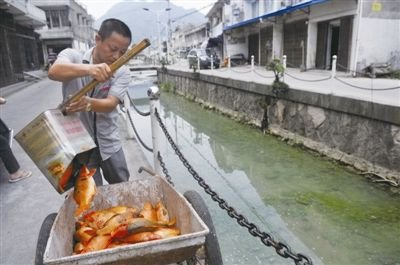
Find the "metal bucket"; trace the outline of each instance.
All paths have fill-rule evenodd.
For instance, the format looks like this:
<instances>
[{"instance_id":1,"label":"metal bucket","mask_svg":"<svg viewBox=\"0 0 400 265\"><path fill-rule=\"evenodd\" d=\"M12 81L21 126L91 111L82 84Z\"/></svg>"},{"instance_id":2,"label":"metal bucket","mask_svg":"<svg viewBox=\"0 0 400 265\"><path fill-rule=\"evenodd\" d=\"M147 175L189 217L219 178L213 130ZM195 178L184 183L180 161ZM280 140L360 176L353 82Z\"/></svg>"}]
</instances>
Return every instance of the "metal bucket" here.
<instances>
[{"instance_id":1,"label":"metal bucket","mask_svg":"<svg viewBox=\"0 0 400 265\"><path fill-rule=\"evenodd\" d=\"M77 114L64 115L59 109L52 109L44 112L39 115L19 132L14 136L17 141L53 186L60 194L65 191L60 186L60 180L66 170L71 164L76 156L87 152L96 147L96 145L81 121ZM64 187L70 187L74 183L69 183ZM72 182L72 178L68 181Z\"/></svg>"}]
</instances>

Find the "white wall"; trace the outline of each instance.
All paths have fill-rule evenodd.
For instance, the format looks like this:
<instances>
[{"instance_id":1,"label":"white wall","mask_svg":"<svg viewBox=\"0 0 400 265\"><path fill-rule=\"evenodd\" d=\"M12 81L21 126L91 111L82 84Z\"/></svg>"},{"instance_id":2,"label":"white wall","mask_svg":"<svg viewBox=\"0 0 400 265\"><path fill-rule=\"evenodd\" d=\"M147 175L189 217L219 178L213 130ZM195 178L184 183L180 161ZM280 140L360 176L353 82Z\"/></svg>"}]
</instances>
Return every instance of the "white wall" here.
<instances>
[{"instance_id":1,"label":"white wall","mask_svg":"<svg viewBox=\"0 0 400 265\"><path fill-rule=\"evenodd\" d=\"M226 56L230 56L241 53L244 54L245 57L248 58L248 40L246 36L245 41L246 42L238 43L229 43L229 37L225 36L223 37L227 39L225 43L226 43Z\"/></svg>"},{"instance_id":2,"label":"white wall","mask_svg":"<svg viewBox=\"0 0 400 265\"><path fill-rule=\"evenodd\" d=\"M332 0L322 3L323 4L318 4L311 6L311 10L309 18L309 22L317 22L329 20L334 19L340 17L351 15L355 15L357 12L357 5L356 1L351 0Z\"/></svg>"},{"instance_id":3,"label":"white wall","mask_svg":"<svg viewBox=\"0 0 400 265\"><path fill-rule=\"evenodd\" d=\"M279 59L282 57L283 53L283 19L281 18L277 18L277 23L274 23L273 26L273 32L272 55L272 59Z\"/></svg>"},{"instance_id":4,"label":"white wall","mask_svg":"<svg viewBox=\"0 0 400 265\"><path fill-rule=\"evenodd\" d=\"M316 58L317 44L317 40L318 24L316 23L309 23L308 26L308 33L307 46L307 50L306 67L309 68L314 68L316 64Z\"/></svg>"},{"instance_id":5,"label":"white wall","mask_svg":"<svg viewBox=\"0 0 400 265\"><path fill-rule=\"evenodd\" d=\"M357 65L359 66L360 70L372 63L377 63L388 62L396 52L398 57L400 54L400 20L368 18L363 17L361 21L359 36L359 43ZM397 66L399 70L400 65Z\"/></svg>"}]
</instances>

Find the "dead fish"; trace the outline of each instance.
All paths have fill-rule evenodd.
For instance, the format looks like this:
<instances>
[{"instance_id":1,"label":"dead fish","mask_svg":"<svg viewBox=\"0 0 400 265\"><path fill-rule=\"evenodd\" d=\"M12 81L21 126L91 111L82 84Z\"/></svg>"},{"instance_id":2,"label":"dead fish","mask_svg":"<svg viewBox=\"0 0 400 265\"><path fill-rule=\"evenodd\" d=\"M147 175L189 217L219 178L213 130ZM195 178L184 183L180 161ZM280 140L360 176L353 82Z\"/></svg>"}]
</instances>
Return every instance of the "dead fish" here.
<instances>
[{"instance_id":1,"label":"dead fish","mask_svg":"<svg viewBox=\"0 0 400 265\"><path fill-rule=\"evenodd\" d=\"M86 226L82 226L74 233L74 237L76 241L83 243L85 246L95 235L96 237L96 230L90 227Z\"/></svg>"},{"instance_id":2,"label":"dead fish","mask_svg":"<svg viewBox=\"0 0 400 265\"><path fill-rule=\"evenodd\" d=\"M89 170L86 166L83 166L80 171L79 175L75 183L74 193L73 197L78 206L75 212L75 216L79 216L90 207L96 193L96 185L93 176L96 170L97 169L93 169Z\"/></svg>"},{"instance_id":3,"label":"dead fish","mask_svg":"<svg viewBox=\"0 0 400 265\"><path fill-rule=\"evenodd\" d=\"M180 230L178 228L174 228L162 227L157 229L153 232L153 233L160 236L163 239L167 238L174 237L180 234Z\"/></svg>"},{"instance_id":4,"label":"dead fish","mask_svg":"<svg viewBox=\"0 0 400 265\"><path fill-rule=\"evenodd\" d=\"M169 225L167 224L161 224L154 222L152 222L144 218L133 218L126 224L121 225L115 228L111 233L112 238L115 239L122 238L132 234L144 232L151 232L156 230L161 227L166 227Z\"/></svg>"},{"instance_id":5,"label":"dead fish","mask_svg":"<svg viewBox=\"0 0 400 265\"><path fill-rule=\"evenodd\" d=\"M126 213L116 215L107 221L102 229L97 230L97 234L100 235L104 235L109 234L110 236L113 232L115 230L122 225L127 224L135 217L133 213L131 212L124 212Z\"/></svg>"},{"instance_id":6,"label":"dead fish","mask_svg":"<svg viewBox=\"0 0 400 265\"><path fill-rule=\"evenodd\" d=\"M109 211L119 214L125 213L126 212L130 212L134 214L136 214L137 210L136 208L127 206L113 206L115 207L111 207L105 210Z\"/></svg>"},{"instance_id":7,"label":"dead fish","mask_svg":"<svg viewBox=\"0 0 400 265\"><path fill-rule=\"evenodd\" d=\"M110 235L99 235L94 237L93 237L84 248L81 252L81 253L85 253L95 251L102 250L108 247L108 246L111 242L112 239Z\"/></svg>"},{"instance_id":8,"label":"dead fish","mask_svg":"<svg viewBox=\"0 0 400 265\"><path fill-rule=\"evenodd\" d=\"M159 202L158 202L155 208L157 218L157 222L159 223L163 223L165 224L169 223L170 219L169 214L166 208L162 203L161 201Z\"/></svg>"},{"instance_id":9,"label":"dead fish","mask_svg":"<svg viewBox=\"0 0 400 265\"><path fill-rule=\"evenodd\" d=\"M66 186L70 179L73 174L73 163L71 163L64 172L60 179L58 183L59 186L58 187L63 193L64 191Z\"/></svg>"},{"instance_id":10,"label":"dead fish","mask_svg":"<svg viewBox=\"0 0 400 265\"><path fill-rule=\"evenodd\" d=\"M152 222L157 222L157 214L151 203L147 202L145 204L144 202L143 208L139 215L140 216Z\"/></svg>"},{"instance_id":11,"label":"dead fish","mask_svg":"<svg viewBox=\"0 0 400 265\"><path fill-rule=\"evenodd\" d=\"M153 233L154 232L139 232L141 233L137 233L130 235L129 235L119 240L125 243L136 243L149 241L154 240L161 239L161 236L158 235Z\"/></svg>"},{"instance_id":12,"label":"dead fish","mask_svg":"<svg viewBox=\"0 0 400 265\"><path fill-rule=\"evenodd\" d=\"M111 211L107 211L101 210L103 211L94 211L84 215L84 219L87 224L88 225L93 228L97 230L98 229L102 229L107 222L113 217L117 215L118 214Z\"/></svg>"},{"instance_id":13,"label":"dead fish","mask_svg":"<svg viewBox=\"0 0 400 265\"><path fill-rule=\"evenodd\" d=\"M79 254L83 251L85 247L83 243L79 242L75 244L74 249L74 254Z\"/></svg>"},{"instance_id":14,"label":"dead fish","mask_svg":"<svg viewBox=\"0 0 400 265\"><path fill-rule=\"evenodd\" d=\"M102 229L105 225L110 219L118 214L130 213L135 216L137 210L133 207L123 206L114 206L116 207L107 208L107 209L89 212L88 214L84 215L84 219L89 226L97 230L98 229Z\"/></svg>"},{"instance_id":15,"label":"dead fish","mask_svg":"<svg viewBox=\"0 0 400 265\"><path fill-rule=\"evenodd\" d=\"M166 224L155 222L153 222L144 218L134 218L127 226L127 230L128 234L131 234L139 232L149 231L153 231L161 227L167 227L173 225L174 225L175 221Z\"/></svg>"},{"instance_id":16,"label":"dead fish","mask_svg":"<svg viewBox=\"0 0 400 265\"><path fill-rule=\"evenodd\" d=\"M128 243L117 241L112 241L108 246L107 248L111 248L123 246L128 245L130 244Z\"/></svg>"}]
</instances>

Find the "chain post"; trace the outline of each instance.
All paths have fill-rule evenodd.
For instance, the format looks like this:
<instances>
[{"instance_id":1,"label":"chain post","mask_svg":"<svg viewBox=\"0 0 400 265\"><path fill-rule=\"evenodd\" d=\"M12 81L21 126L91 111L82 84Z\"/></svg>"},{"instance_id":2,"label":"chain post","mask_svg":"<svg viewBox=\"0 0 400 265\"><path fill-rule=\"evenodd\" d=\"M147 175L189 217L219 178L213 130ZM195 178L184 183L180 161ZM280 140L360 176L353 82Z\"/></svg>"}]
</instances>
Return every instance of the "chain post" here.
<instances>
[{"instance_id":1,"label":"chain post","mask_svg":"<svg viewBox=\"0 0 400 265\"><path fill-rule=\"evenodd\" d=\"M215 56L211 55L211 70L214 70L214 57Z\"/></svg>"},{"instance_id":2,"label":"chain post","mask_svg":"<svg viewBox=\"0 0 400 265\"><path fill-rule=\"evenodd\" d=\"M197 70L200 71L200 58L201 57L197 56Z\"/></svg>"},{"instance_id":3,"label":"chain post","mask_svg":"<svg viewBox=\"0 0 400 265\"><path fill-rule=\"evenodd\" d=\"M125 112L126 132L127 135L126 135L128 139L134 139L134 132L132 127L130 123L130 121L127 116L131 108L129 95L126 93L124 96L124 106L126 113Z\"/></svg>"},{"instance_id":4,"label":"chain post","mask_svg":"<svg viewBox=\"0 0 400 265\"><path fill-rule=\"evenodd\" d=\"M336 76L337 60L337 56L335 55L334 55L332 57L332 67L331 72L332 70L331 75L331 79L334 79Z\"/></svg>"},{"instance_id":5,"label":"chain post","mask_svg":"<svg viewBox=\"0 0 400 265\"><path fill-rule=\"evenodd\" d=\"M228 68L231 68L231 58L232 57L228 56Z\"/></svg>"},{"instance_id":6,"label":"chain post","mask_svg":"<svg viewBox=\"0 0 400 265\"><path fill-rule=\"evenodd\" d=\"M251 71L254 72L254 55L251 55Z\"/></svg>"},{"instance_id":7,"label":"chain post","mask_svg":"<svg viewBox=\"0 0 400 265\"><path fill-rule=\"evenodd\" d=\"M151 128L152 134L153 154L154 166L154 170L157 174L161 176L162 174L160 162L158 158L158 154L160 150L160 139L161 133L155 113L156 113L157 109L160 109L160 103L159 99L160 93L159 89L157 86L153 86L148 89L147 93L150 100L150 108Z\"/></svg>"}]
</instances>

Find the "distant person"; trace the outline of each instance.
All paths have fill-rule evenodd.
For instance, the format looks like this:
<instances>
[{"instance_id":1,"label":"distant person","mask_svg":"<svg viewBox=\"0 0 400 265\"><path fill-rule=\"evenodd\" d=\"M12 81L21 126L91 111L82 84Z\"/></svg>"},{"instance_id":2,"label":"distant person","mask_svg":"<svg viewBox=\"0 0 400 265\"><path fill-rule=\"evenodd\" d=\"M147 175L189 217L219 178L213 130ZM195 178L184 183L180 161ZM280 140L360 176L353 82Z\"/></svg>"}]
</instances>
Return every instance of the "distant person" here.
<instances>
[{"instance_id":1,"label":"distant person","mask_svg":"<svg viewBox=\"0 0 400 265\"><path fill-rule=\"evenodd\" d=\"M57 54L54 52L52 48L50 48L48 52L48 60L47 67L46 65L47 70L53 65L57 58Z\"/></svg>"},{"instance_id":2,"label":"distant person","mask_svg":"<svg viewBox=\"0 0 400 265\"><path fill-rule=\"evenodd\" d=\"M12 183L22 180L31 176L32 172L30 171L21 169L19 164L14 155L9 144L9 140L4 136L0 133L0 159L1 159L9 174L8 181ZM0 104L5 104L6 100L2 97L0 97Z\"/></svg>"},{"instance_id":3,"label":"distant person","mask_svg":"<svg viewBox=\"0 0 400 265\"><path fill-rule=\"evenodd\" d=\"M5 166L9 174L8 181L11 183L17 182L26 178L30 177L33 173L30 171L21 169L19 164L14 155L9 145L9 142L4 136L0 135L0 158Z\"/></svg>"},{"instance_id":4,"label":"distant person","mask_svg":"<svg viewBox=\"0 0 400 265\"><path fill-rule=\"evenodd\" d=\"M60 52L54 64L49 70L48 75L50 79L62 82L62 93L64 101L70 96L94 79L101 82L96 88L78 101L70 104L66 107L67 112L79 112L81 119L96 143L97 147L92 153L88 164L88 168L98 168L94 177L97 185L102 185L102 179L99 168L101 168L104 178L111 184L129 180L129 174L119 134L117 122L118 114L116 107L121 104L130 82L129 68L122 66L113 75L109 66L126 52L131 42L131 32L127 25L118 19L106 19L101 25L95 39L95 46L82 54L80 51L68 48Z\"/></svg>"}]
</instances>

